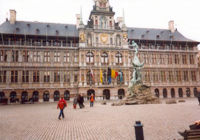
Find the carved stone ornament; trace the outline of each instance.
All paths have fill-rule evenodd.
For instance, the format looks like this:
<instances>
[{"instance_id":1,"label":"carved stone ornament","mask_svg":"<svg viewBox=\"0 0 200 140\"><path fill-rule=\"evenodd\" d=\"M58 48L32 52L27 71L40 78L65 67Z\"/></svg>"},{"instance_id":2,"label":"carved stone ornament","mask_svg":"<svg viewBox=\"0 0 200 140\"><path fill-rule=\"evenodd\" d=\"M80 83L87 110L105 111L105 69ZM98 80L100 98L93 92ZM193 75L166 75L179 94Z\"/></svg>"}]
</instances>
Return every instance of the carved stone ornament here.
<instances>
[{"instance_id":1,"label":"carved stone ornament","mask_svg":"<svg viewBox=\"0 0 200 140\"><path fill-rule=\"evenodd\" d=\"M79 38L80 38L80 42L84 42L85 40L85 34L84 33L80 33Z\"/></svg>"},{"instance_id":2,"label":"carved stone ornament","mask_svg":"<svg viewBox=\"0 0 200 140\"><path fill-rule=\"evenodd\" d=\"M100 39L103 44L106 44L108 40L108 34L104 34L104 33L100 35Z\"/></svg>"}]
</instances>

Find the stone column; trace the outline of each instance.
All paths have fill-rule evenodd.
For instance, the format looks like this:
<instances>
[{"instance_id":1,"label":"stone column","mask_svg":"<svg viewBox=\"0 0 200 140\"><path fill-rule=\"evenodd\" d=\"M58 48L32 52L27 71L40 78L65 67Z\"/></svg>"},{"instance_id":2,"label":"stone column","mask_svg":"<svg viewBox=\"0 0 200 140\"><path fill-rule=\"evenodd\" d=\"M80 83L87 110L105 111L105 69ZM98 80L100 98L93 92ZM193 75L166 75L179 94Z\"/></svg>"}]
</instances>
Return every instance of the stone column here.
<instances>
[{"instance_id":1,"label":"stone column","mask_svg":"<svg viewBox=\"0 0 200 140\"><path fill-rule=\"evenodd\" d=\"M81 69L79 71L79 86L82 86L82 84L81 77L82 79Z\"/></svg>"}]
</instances>

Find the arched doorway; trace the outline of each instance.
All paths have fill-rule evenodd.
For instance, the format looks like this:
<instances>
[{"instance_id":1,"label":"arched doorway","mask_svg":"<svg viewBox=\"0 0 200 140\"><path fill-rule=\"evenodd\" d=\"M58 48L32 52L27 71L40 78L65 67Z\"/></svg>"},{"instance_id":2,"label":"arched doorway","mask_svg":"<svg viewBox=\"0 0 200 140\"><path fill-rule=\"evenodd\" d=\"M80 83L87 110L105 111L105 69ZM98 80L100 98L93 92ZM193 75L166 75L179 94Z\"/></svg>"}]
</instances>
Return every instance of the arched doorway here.
<instances>
[{"instance_id":1,"label":"arched doorway","mask_svg":"<svg viewBox=\"0 0 200 140\"><path fill-rule=\"evenodd\" d=\"M54 94L54 101L59 101L60 96L60 92L59 91L55 91Z\"/></svg>"},{"instance_id":2,"label":"arched doorway","mask_svg":"<svg viewBox=\"0 0 200 140\"><path fill-rule=\"evenodd\" d=\"M195 98L196 96L197 98L198 92L196 86L193 90Z\"/></svg>"},{"instance_id":3,"label":"arched doorway","mask_svg":"<svg viewBox=\"0 0 200 140\"><path fill-rule=\"evenodd\" d=\"M4 92L0 92L0 104L2 102L5 97L5 93Z\"/></svg>"},{"instance_id":4,"label":"arched doorway","mask_svg":"<svg viewBox=\"0 0 200 140\"><path fill-rule=\"evenodd\" d=\"M21 103L27 102L28 100L28 95L27 91L23 91L21 95Z\"/></svg>"},{"instance_id":5,"label":"arched doorway","mask_svg":"<svg viewBox=\"0 0 200 140\"><path fill-rule=\"evenodd\" d=\"M48 102L49 100L49 91L45 91L43 94L43 100L44 102Z\"/></svg>"},{"instance_id":6,"label":"arched doorway","mask_svg":"<svg viewBox=\"0 0 200 140\"><path fill-rule=\"evenodd\" d=\"M166 98L167 98L167 89L165 87L163 90L163 97Z\"/></svg>"},{"instance_id":7,"label":"arched doorway","mask_svg":"<svg viewBox=\"0 0 200 140\"><path fill-rule=\"evenodd\" d=\"M110 100L110 90L109 89L105 89L104 91L103 89L103 99Z\"/></svg>"},{"instance_id":8,"label":"arched doorway","mask_svg":"<svg viewBox=\"0 0 200 140\"><path fill-rule=\"evenodd\" d=\"M173 88L171 88L171 98L175 98L175 89Z\"/></svg>"},{"instance_id":9,"label":"arched doorway","mask_svg":"<svg viewBox=\"0 0 200 140\"><path fill-rule=\"evenodd\" d=\"M17 93L14 91L13 90L10 94L10 101L11 103L16 102L17 98Z\"/></svg>"},{"instance_id":10,"label":"arched doorway","mask_svg":"<svg viewBox=\"0 0 200 140\"><path fill-rule=\"evenodd\" d=\"M39 92L38 91L34 91L32 97L34 102L38 102L39 100Z\"/></svg>"},{"instance_id":11,"label":"arched doorway","mask_svg":"<svg viewBox=\"0 0 200 140\"><path fill-rule=\"evenodd\" d=\"M70 93L67 89L64 93L64 99L66 100L70 100Z\"/></svg>"},{"instance_id":12,"label":"arched doorway","mask_svg":"<svg viewBox=\"0 0 200 140\"><path fill-rule=\"evenodd\" d=\"M179 97L183 98L181 97L183 97L183 92L182 88L179 88L178 91Z\"/></svg>"},{"instance_id":13,"label":"arched doorway","mask_svg":"<svg viewBox=\"0 0 200 140\"><path fill-rule=\"evenodd\" d=\"M125 96L125 92L124 89L119 89L118 92L118 98L121 99Z\"/></svg>"},{"instance_id":14,"label":"arched doorway","mask_svg":"<svg viewBox=\"0 0 200 140\"><path fill-rule=\"evenodd\" d=\"M159 89L156 88L154 91L155 92L155 96L159 98L160 94L159 93Z\"/></svg>"},{"instance_id":15,"label":"arched doorway","mask_svg":"<svg viewBox=\"0 0 200 140\"><path fill-rule=\"evenodd\" d=\"M186 88L186 96L189 97L191 96L191 93L190 88Z\"/></svg>"},{"instance_id":16,"label":"arched doorway","mask_svg":"<svg viewBox=\"0 0 200 140\"><path fill-rule=\"evenodd\" d=\"M95 90L91 89L87 91L87 98L89 101L91 94L94 94L94 100L95 98Z\"/></svg>"}]
</instances>

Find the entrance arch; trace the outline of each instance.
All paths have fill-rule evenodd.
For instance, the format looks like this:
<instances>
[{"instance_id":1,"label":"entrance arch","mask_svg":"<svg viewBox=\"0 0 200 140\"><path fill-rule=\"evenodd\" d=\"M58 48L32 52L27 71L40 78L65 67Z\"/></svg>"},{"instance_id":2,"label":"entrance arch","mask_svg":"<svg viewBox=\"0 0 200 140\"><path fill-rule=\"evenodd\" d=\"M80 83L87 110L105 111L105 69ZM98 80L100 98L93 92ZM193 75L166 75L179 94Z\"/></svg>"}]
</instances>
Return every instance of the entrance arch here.
<instances>
[{"instance_id":1,"label":"entrance arch","mask_svg":"<svg viewBox=\"0 0 200 140\"><path fill-rule=\"evenodd\" d=\"M91 94L94 94L94 100L95 98L95 90L91 89L87 91L87 98L89 101Z\"/></svg>"},{"instance_id":2,"label":"entrance arch","mask_svg":"<svg viewBox=\"0 0 200 140\"><path fill-rule=\"evenodd\" d=\"M179 88L178 91L179 97L183 98L181 97L183 97L183 92L182 88Z\"/></svg>"},{"instance_id":3,"label":"entrance arch","mask_svg":"<svg viewBox=\"0 0 200 140\"><path fill-rule=\"evenodd\" d=\"M103 92L103 99L110 100L110 90L108 89L104 89Z\"/></svg>"},{"instance_id":4,"label":"entrance arch","mask_svg":"<svg viewBox=\"0 0 200 140\"><path fill-rule=\"evenodd\" d=\"M17 97L17 93L14 91L13 90L10 94L10 101L11 103L16 102Z\"/></svg>"},{"instance_id":5,"label":"entrance arch","mask_svg":"<svg viewBox=\"0 0 200 140\"><path fill-rule=\"evenodd\" d=\"M5 97L5 93L4 92L0 92L0 104Z\"/></svg>"},{"instance_id":6,"label":"entrance arch","mask_svg":"<svg viewBox=\"0 0 200 140\"><path fill-rule=\"evenodd\" d=\"M195 98L196 96L197 98L198 92L196 86L193 90Z\"/></svg>"},{"instance_id":7,"label":"entrance arch","mask_svg":"<svg viewBox=\"0 0 200 140\"><path fill-rule=\"evenodd\" d=\"M64 99L66 100L70 100L70 93L67 89L64 93Z\"/></svg>"},{"instance_id":8,"label":"entrance arch","mask_svg":"<svg viewBox=\"0 0 200 140\"><path fill-rule=\"evenodd\" d=\"M49 91L44 91L43 96L43 100L44 102L48 102L49 100Z\"/></svg>"},{"instance_id":9,"label":"entrance arch","mask_svg":"<svg viewBox=\"0 0 200 140\"><path fill-rule=\"evenodd\" d=\"M156 88L154 91L155 92L155 96L159 98L160 94L159 93L159 89Z\"/></svg>"},{"instance_id":10,"label":"entrance arch","mask_svg":"<svg viewBox=\"0 0 200 140\"><path fill-rule=\"evenodd\" d=\"M186 96L189 97L191 96L191 93L190 88L186 88Z\"/></svg>"},{"instance_id":11,"label":"entrance arch","mask_svg":"<svg viewBox=\"0 0 200 140\"><path fill-rule=\"evenodd\" d=\"M171 98L175 98L175 89L173 88L171 88Z\"/></svg>"},{"instance_id":12,"label":"entrance arch","mask_svg":"<svg viewBox=\"0 0 200 140\"><path fill-rule=\"evenodd\" d=\"M34 102L38 102L39 100L39 92L38 91L34 91L32 97Z\"/></svg>"},{"instance_id":13,"label":"entrance arch","mask_svg":"<svg viewBox=\"0 0 200 140\"><path fill-rule=\"evenodd\" d=\"M163 97L166 98L167 98L167 89L165 87L163 90Z\"/></svg>"},{"instance_id":14,"label":"entrance arch","mask_svg":"<svg viewBox=\"0 0 200 140\"><path fill-rule=\"evenodd\" d=\"M55 91L54 94L54 101L59 101L60 96L60 92L59 91Z\"/></svg>"},{"instance_id":15,"label":"entrance arch","mask_svg":"<svg viewBox=\"0 0 200 140\"><path fill-rule=\"evenodd\" d=\"M25 101L28 101L28 92L27 91L23 91L21 94L21 100L23 104Z\"/></svg>"},{"instance_id":16,"label":"entrance arch","mask_svg":"<svg viewBox=\"0 0 200 140\"><path fill-rule=\"evenodd\" d=\"M125 92L124 89L119 89L118 92L118 98L121 99L125 96Z\"/></svg>"}]
</instances>

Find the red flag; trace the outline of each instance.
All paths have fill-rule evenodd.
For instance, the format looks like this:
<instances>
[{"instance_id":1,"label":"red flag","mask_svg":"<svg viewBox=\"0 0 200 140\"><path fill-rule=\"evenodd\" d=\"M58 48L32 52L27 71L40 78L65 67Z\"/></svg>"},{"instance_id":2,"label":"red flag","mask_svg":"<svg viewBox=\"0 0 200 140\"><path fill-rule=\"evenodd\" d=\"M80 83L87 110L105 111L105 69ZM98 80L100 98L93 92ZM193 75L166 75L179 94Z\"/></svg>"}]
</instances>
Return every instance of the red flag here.
<instances>
[{"instance_id":1,"label":"red flag","mask_svg":"<svg viewBox=\"0 0 200 140\"><path fill-rule=\"evenodd\" d=\"M118 74L119 73L115 71L115 78L117 78Z\"/></svg>"}]
</instances>

